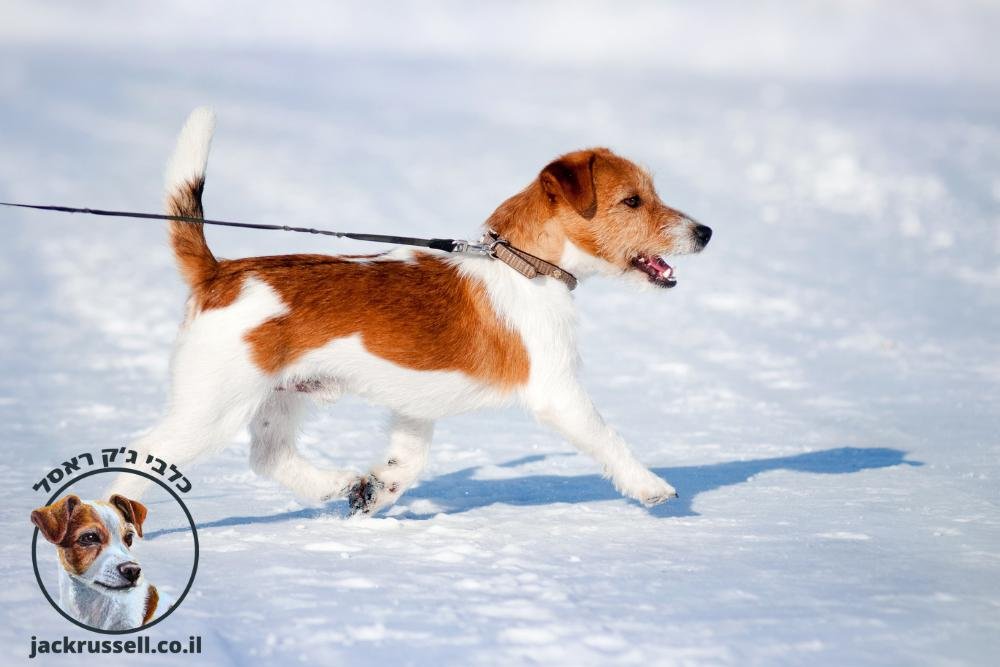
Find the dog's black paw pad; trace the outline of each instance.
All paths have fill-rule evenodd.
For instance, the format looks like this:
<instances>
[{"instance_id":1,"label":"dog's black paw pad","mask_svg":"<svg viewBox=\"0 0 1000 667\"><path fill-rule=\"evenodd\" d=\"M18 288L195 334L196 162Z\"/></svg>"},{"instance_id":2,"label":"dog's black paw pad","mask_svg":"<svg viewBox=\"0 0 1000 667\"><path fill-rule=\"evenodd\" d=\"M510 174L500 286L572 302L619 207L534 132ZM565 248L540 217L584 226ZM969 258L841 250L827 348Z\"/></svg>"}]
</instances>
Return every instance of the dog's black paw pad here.
<instances>
[{"instance_id":1,"label":"dog's black paw pad","mask_svg":"<svg viewBox=\"0 0 1000 667\"><path fill-rule=\"evenodd\" d=\"M373 475L359 478L350 489L348 493L348 501L352 515L360 513L366 514L370 513L378 494L385 486L383 482Z\"/></svg>"}]
</instances>

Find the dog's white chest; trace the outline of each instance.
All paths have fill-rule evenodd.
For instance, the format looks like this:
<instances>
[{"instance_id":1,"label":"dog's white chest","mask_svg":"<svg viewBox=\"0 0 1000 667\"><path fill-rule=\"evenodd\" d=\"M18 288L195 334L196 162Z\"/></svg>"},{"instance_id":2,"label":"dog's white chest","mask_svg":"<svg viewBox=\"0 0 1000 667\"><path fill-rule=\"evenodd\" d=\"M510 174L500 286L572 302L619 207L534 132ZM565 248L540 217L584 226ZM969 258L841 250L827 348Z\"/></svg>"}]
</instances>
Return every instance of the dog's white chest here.
<instances>
[{"instance_id":1,"label":"dog's white chest","mask_svg":"<svg viewBox=\"0 0 1000 667\"><path fill-rule=\"evenodd\" d=\"M141 585L127 592L101 593L72 578L60 567L60 606L72 617L89 626L109 630L130 630L141 626L144 618L148 584Z\"/></svg>"}]
</instances>

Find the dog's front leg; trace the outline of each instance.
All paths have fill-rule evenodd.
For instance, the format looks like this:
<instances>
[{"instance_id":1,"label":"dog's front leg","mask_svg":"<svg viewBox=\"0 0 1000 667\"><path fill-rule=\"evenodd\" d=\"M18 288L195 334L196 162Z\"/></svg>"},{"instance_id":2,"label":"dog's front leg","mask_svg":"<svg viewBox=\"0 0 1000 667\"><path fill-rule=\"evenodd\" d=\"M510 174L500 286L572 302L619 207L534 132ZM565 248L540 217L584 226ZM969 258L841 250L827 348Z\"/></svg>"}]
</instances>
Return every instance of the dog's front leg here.
<instances>
[{"instance_id":1,"label":"dog's front leg","mask_svg":"<svg viewBox=\"0 0 1000 667\"><path fill-rule=\"evenodd\" d=\"M575 381L570 385L561 385L558 390L549 392L530 403L536 418L557 430L581 451L589 455L601 464L604 476L610 478L617 490L622 494L637 500L647 506L654 506L678 495L671 485L651 471L637 459L624 439L605 422L582 387Z\"/></svg>"},{"instance_id":2,"label":"dog's front leg","mask_svg":"<svg viewBox=\"0 0 1000 667\"><path fill-rule=\"evenodd\" d=\"M368 475L358 478L349 492L348 498L352 513L372 514L396 501L418 478L426 463L433 430L433 421L408 417L397 413L393 415L390 431L390 446L388 452L372 468Z\"/></svg>"}]
</instances>

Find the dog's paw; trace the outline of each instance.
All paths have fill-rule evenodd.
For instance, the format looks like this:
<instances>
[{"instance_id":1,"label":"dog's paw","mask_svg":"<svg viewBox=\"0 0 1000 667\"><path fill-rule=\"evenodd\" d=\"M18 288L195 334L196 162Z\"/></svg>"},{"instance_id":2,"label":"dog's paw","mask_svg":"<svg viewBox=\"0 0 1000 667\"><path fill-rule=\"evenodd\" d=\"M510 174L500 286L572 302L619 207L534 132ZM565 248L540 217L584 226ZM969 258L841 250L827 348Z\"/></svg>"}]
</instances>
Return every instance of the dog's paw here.
<instances>
[{"instance_id":1,"label":"dog's paw","mask_svg":"<svg viewBox=\"0 0 1000 667\"><path fill-rule=\"evenodd\" d=\"M637 499L647 507L652 507L672 499L680 497L674 488L667 484L667 491L643 496Z\"/></svg>"},{"instance_id":2,"label":"dog's paw","mask_svg":"<svg viewBox=\"0 0 1000 667\"><path fill-rule=\"evenodd\" d=\"M677 491L667 482L646 469L637 484L626 486L622 485L619 489L624 494L638 501L648 508L678 497Z\"/></svg>"},{"instance_id":3,"label":"dog's paw","mask_svg":"<svg viewBox=\"0 0 1000 667\"><path fill-rule=\"evenodd\" d=\"M358 514L370 514L380 506L378 502L380 493L385 487L385 483L370 473L369 475L358 478L348 491L347 495L351 516Z\"/></svg>"},{"instance_id":4,"label":"dog's paw","mask_svg":"<svg viewBox=\"0 0 1000 667\"><path fill-rule=\"evenodd\" d=\"M324 493L319 493L310 497L303 494L302 501L307 503L312 502L326 503L341 498L348 498L352 491L361 480L356 472L340 478L331 480L332 486L335 490ZM331 488L331 483L324 483L321 487Z\"/></svg>"}]
</instances>

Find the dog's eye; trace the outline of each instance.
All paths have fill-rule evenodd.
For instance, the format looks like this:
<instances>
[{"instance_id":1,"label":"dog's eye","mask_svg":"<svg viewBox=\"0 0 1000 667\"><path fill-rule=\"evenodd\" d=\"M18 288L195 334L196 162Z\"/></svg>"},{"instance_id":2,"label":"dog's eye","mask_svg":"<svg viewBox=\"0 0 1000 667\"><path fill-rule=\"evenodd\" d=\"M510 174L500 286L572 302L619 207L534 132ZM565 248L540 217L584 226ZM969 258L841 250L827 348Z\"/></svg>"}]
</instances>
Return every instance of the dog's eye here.
<instances>
[{"instance_id":1,"label":"dog's eye","mask_svg":"<svg viewBox=\"0 0 1000 667\"><path fill-rule=\"evenodd\" d=\"M85 533L78 538L78 542L83 545L88 545L86 546L97 544L101 541L98 533L89 532Z\"/></svg>"},{"instance_id":2,"label":"dog's eye","mask_svg":"<svg viewBox=\"0 0 1000 667\"><path fill-rule=\"evenodd\" d=\"M132 546L134 535L131 531L124 536L124 541L127 546L130 547Z\"/></svg>"},{"instance_id":3,"label":"dog's eye","mask_svg":"<svg viewBox=\"0 0 1000 667\"><path fill-rule=\"evenodd\" d=\"M636 208L640 206L642 202L641 198L637 195L633 195L623 200L622 203L631 208Z\"/></svg>"}]
</instances>

